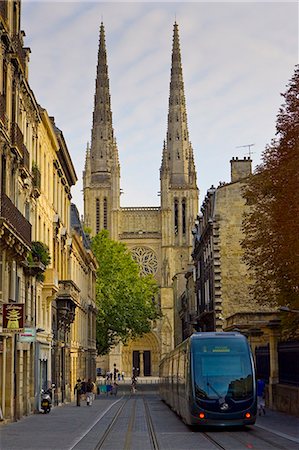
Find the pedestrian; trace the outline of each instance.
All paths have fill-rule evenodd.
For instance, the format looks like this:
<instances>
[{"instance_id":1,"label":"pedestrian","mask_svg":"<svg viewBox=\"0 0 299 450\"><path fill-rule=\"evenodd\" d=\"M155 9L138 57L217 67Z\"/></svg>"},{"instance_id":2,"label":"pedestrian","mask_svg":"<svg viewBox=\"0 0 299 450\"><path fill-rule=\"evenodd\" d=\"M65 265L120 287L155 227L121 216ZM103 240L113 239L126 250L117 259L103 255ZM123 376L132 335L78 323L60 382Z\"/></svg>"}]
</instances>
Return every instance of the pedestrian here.
<instances>
[{"instance_id":1,"label":"pedestrian","mask_svg":"<svg viewBox=\"0 0 299 450\"><path fill-rule=\"evenodd\" d=\"M83 401L86 397L86 384L87 384L85 380L85 377L81 383L81 396L83 399Z\"/></svg>"},{"instance_id":2,"label":"pedestrian","mask_svg":"<svg viewBox=\"0 0 299 450\"><path fill-rule=\"evenodd\" d=\"M131 392L134 393L136 392L136 387L137 381L135 376L132 377L131 388Z\"/></svg>"},{"instance_id":3,"label":"pedestrian","mask_svg":"<svg viewBox=\"0 0 299 450\"><path fill-rule=\"evenodd\" d=\"M261 416L262 412L264 416L266 414L265 407L265 382L263 379L259 378L257 381L257 404L258 412L259 416Z\"/></svg>"},{"instance_id":4,"label":"pedestrian","mask_svg":"<svg viewBox=\"0 0 299 450\"><path fill-rule=\"evenodd\" d=\"M117 375L118 381L122 380L121 379L121 375L119 371Z\"/></svg>"},{"instance_id":5,"label":"pedestrian","mask_svg":"<svg viewBox=\"0 0 299 450\"><path fill-rule=\"evenodd\" d=\"M82 393L81 390L82 386L80 377L78 380L77 378L77 382L74 388L74 394L76 394L76 405L79 406L80 406L81 394Z\"/></svg>"},{"instance_id":6,"label":"pedestrian","mask_svg":"<svg viewBox=\"0 0 299 450\"><path fill-rule=\"evenodd\" d=\"M116 396L117 395L118 387L119 386L117 382L115 381L113 384L111 394L112 395Z\"/></svg>"},{"instance_id":7,"label":"pedestrian","mask_svg":"<svg viewBox=\"0 0 299 450\"><path fill-rule=\"evenodd\" d=\"M106 396L108 396L108 394L112 392L112 386L110 380L107 385L106 383Z\"/></svg>"},{"instance_id":8,"label":"pedestrian","mask_svg":"<svg viewBox=\"0 0 299 450\"><path fill-rule=\"evenodd\" d=\"M124 378L125 374L123 370L121 376L122 377L122 381L124 381Z\"/></svg>"},{"instance_id":9,"label":"pedestrian","mask_svg":"<svg viewBox=\"0 0 299 450\"><path fill-rule=\"evenodd\" d=\"M91 406L93 401L93 398L94 384L91 379L92 378L89 378L87 383L86 384L86 400L87 406Z\"/></svg>"}]
</instances>

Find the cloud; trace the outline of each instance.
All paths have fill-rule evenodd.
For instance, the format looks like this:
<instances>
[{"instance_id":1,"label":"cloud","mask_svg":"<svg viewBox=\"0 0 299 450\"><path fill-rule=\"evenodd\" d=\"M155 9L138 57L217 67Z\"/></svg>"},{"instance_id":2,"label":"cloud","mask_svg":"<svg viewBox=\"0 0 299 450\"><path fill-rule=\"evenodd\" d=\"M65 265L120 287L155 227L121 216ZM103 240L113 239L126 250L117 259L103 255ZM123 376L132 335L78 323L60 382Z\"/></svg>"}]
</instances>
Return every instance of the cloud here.
<instances>
[{"instance_id":1,"label":"cloud","mask_svg":"<svg viewBox=\"0 0 299 450\"><path fill-rule=\"evenodd\" d=\"M125 192L121 199L122 206L158 205L159 175L163 142L166 137L173 22L176 14L179 27L190 139L193 145L198 174L198 182L203 198L207 188L221 180L229 181L229 161L232 156L244 156L247 150L236 146L254 143L254 165L259 162L261 152L274 135L276 116L282 100L280 95L293 73L294 66L298 61L298 5L294 3L219 2L215 3L167 2L157 3L135 2L34 2L24 1L22 11L22 25L26 32L25 45L31 46L30 83L39 103L55 116L57 124L64 134L74 163L79 180L73 191L73 198L82 213L82 171L84 166L86 142L90 140L94 97L99 31L101 19L105 25L113 124L118 145L121 168L121 185Z\"/></svg>"}]
</instances>

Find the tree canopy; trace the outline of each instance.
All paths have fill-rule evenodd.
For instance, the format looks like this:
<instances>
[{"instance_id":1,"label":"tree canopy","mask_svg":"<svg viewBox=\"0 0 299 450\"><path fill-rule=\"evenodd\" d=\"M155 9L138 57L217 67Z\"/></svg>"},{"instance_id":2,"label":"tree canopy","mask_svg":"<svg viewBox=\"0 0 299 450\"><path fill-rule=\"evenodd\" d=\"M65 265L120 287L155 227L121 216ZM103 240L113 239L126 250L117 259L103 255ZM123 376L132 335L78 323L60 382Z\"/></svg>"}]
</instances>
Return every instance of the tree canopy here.
<instances>
[{"instance_id":1,"label":"tree canopy","mask_svg":"<svg viewBox=\"0 0 299 450\"><path fill-rule=\"evenodd\" d=\"M141 336L145 333L150 331L151 327L151 321L159 317L159 313L155 299L158 289L155 279L150 275L144 276L140 276L139 266L134 260L128 248L122 243L114 241L110 239L107 230L103 230L92 239L92 249L97 259L99 266L97 273L97 293L96 293L98 313L97 318L97 346L99 354L105 354L115 345L120 342L126 343L131 338Z\"/></svg>"},{"instance_id":2,"label":"tree canopy","mask_svg":"<svg viewBox=\"0 0 299 450\"><path fill-rule=\"evenodd\" d=\"M245 251L245 261L254 273L256 282L253 287L253 292L256 299L264 304L266 303L287 306L295 309L299 308L299 66L296 66L294 75L290 81L284 94L284 103L281 107L277 116L276 131L276 137L266 148L262 156L262 162L250 179L245 192L245 197L250 208L245 218L244 225L245 238L242 244ZM296 320L293 314L292 319Z\"/></svg>"}]
</instances>

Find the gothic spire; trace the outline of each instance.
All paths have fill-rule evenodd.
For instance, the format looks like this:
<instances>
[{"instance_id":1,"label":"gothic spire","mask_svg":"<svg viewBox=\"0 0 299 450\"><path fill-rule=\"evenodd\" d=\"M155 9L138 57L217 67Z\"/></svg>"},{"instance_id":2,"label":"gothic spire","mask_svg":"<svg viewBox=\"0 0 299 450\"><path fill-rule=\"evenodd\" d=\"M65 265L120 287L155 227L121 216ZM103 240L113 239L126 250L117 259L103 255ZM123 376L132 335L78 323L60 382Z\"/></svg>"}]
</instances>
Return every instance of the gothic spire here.
<instances>
[{"instance_id":1,"label":"gothic spire","mask_svg":"<svg viewBox=\"0 0 299 450\"><path fill-rule=\"evenodd\" d=\"M111 172L111 165L115 159L118 160L117 149L114 137L112 122L112 115L110 97L107 58L104 26L101 22L100 31L96 81L94 103L93 121L90 156L91 155L91 173L107 172Z\"/></svg>"},{"instance_id":2,"label":"gothic spire","mask_svg":"<svg viewBox=\"0 0 299 450\"><path fill-rule=\"evenodd\" d=\"M187 122L187 117L185 100L183 76L178 26L175 21L173 35L172 59L169 101L168 118L168 125L166 145L166 151L163 151L163 161L167 153L168 164L170 172L170 182L172 186L185 186L190 185L192 178L190 171L189 157L193 158L193 153L189 138Z\"/></svg>"}]
</instances>

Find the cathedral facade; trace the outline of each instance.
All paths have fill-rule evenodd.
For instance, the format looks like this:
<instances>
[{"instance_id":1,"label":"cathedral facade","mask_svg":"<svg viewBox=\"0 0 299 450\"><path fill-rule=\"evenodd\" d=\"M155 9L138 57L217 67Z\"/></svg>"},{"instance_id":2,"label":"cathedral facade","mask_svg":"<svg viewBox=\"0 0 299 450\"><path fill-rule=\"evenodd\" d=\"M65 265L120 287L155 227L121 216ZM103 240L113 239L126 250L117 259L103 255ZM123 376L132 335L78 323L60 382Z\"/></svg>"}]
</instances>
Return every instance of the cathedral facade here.
<instances>
[{"instance_id":1,"label":"cathedral facade","mask_svg":"<svg viewBox=\"0 0 299 450\"><path fill-rule=\"evenodd\" d=\"M154 275L159 286L159 296L158 300L163 317L154 323L151 332L125 346L119 344L109 355L106 369L110 370L115 366L127 375L131 375L133 367L139 369L139 374L145 376L158 375L158 368L161 357L174 347L174 329L176 309L173 293L173 281L175 277L186 272L191 259L192 245L192 230L198 211L198 194L193 149L189 139L178 27L177 23L174 24L168 116L168 128L162 151L162 161L160 171L161 203L159 207L120 207L120 167L118 151L113 130L104 24L100 25L100 30L91 144L87 146L85 167L83 175L84 211L84 224L91 229L93 236L103 229L108 229L112 239L126 244L139 264L143 273Z\"/></svg>"}]
</instances>

